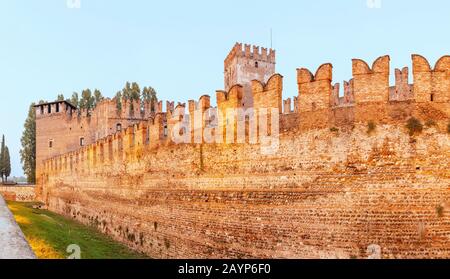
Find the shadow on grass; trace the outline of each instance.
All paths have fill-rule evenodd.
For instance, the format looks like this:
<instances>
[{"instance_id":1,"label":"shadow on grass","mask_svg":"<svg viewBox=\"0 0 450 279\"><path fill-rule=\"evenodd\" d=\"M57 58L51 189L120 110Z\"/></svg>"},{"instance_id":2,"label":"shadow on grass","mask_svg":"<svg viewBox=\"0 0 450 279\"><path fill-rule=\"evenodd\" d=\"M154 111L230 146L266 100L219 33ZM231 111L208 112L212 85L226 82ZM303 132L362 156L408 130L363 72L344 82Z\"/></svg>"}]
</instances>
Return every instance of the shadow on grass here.
<instances>
[{"instance_id":1,"label":"shadow on grass","mask_svg":"<svg viewBox=\"0 0 450 279\"><path fill-rule=\"evenodd\" d=\"M146 256L134 251L103 234L94 228L82 224L73 220L46 210L36 209L32 208L35 203L8 202L8 206L14 215L17 222L25 235L37 257L41 259L62 259L66 258L71 254L66 251L68 246L74 244L80 246L82 259L143 259L147 258Z\"/></svg>"}]
</instances>

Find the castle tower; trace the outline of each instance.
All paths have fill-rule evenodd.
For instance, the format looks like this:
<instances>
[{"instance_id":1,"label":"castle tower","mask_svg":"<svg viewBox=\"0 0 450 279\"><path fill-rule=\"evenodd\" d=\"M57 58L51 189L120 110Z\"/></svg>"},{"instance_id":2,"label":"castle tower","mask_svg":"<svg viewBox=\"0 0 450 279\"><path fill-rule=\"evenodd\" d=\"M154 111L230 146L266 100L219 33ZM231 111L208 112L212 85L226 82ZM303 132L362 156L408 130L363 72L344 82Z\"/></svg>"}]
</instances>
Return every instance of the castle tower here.
<instances>
[{"instance_id":1,"label":"castle tower","mask_svg":"<svg viewBox=\"0 0 450 279\"><path fill-rule=\"evenodd\" d=\"M243 86L243 91L242 106L247 107L253 107L252 88L252 80L257 80L261 82L266 83L271 76L275 74L275 50L265 48L261 48L257 46L245 45L243 50L241 43L236 43L224 62L224 75L225 91L229 91L233 86L239 84Z\"/></svg>"},{"instance_id":2,"label":"castle tower","mask_svg":"<svg viewBox=\"0 0 450 279\"><path fill-rule=\"evenodd\" d=\"M63 154L67 152L67 132L65 125L66 119L71 117L77 112L77 108L68 102L64 101L56 101L58 102L42 103L35 106L36 116L36 167L39 171L43 160L59 155Z\"/></svg>"},{"instance_id":3,"label":"castle tower","mask_svg":"<svg viewBox=\"0 0 450 279\"><path fill-rule=\"evenodd\" d=\"M58 102L42 103L35 106L36 120L36 181L37 186L36 194L40 199L42 196L42 182L41 175L43 171L43 161L50 158L67 153L67 135L66 120L72 118L72 115L77 113L77 108L68 102L64 101L56 101Z\"/></svg>"}]
</instances>

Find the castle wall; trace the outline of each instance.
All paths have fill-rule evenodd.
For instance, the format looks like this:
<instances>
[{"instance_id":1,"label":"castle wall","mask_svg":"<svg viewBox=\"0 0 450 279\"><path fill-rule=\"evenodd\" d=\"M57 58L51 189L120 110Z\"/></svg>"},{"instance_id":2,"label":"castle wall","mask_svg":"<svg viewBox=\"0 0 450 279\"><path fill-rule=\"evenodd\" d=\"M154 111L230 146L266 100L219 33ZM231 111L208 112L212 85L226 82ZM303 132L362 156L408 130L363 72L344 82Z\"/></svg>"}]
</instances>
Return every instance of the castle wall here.
<instances>
[{"instance_id":1,"label":"castle wall","mask_svg":"<svg viewBox=\"0 0 450 279\"><path fill-rule=\"evenodd\" d=\"M31 202L36 200L35 191L35 186L22 186L18 185L2 186L0 184L0 195L2 195L4 199L10 201Z\"/></svg>"},{"instance_id":2,"label":"castle wall","mask_svg":"<svg viewBox=\"0 0 450 279\"><path fill-rule=\"evenodd\" d=\"M425 102L432 103L430 102L444 103L450 101L450 94L448 93L450 90L450 56L444 56L438 60L433 70L431 68L429 62L423 57L419 55L413 55L412 58L413 62L414 90L415 98L417 102Z\"/></svg>"},{"instance_id":3,"label":"castle wall","mask_svg":"<svg viewBox=\"0 0 450 279\"><path fill-rule=\"evenodd\" d=\"M299 95L298 98L299 113L316 111L330 108L330 100L332 92L332 88L331 84L332 78L332 64L324 64L319 67L315 75L314 75L308 70L303 68L297 70L297 78Z\"/></svg>"},{"instance_id":4,"label":"castle wall","mask_svg":"<svg viewBox=\"0 0 450 279\"><path fill-rule=\"evenodd\" d=\"M353 60L353 79L344 83L344 97L339 97L339 85L332 86L332 64L324 64L313 74L307 69L298 69L299 96L294 98L294 110L287 101L282 112L282 75L273 75L266 83L253 80L251 90L255 108L279 108L280 134L278 151L271 155L264 154L259 144L242 143L238 144L205 144L175 144L170 137L188 118L207 124L203 117L196 118L195 109L204 111L211 107L209 97L203 96L198 102L190 101L188 105L168 103L166 112L137 123L82 148L46 160L38 177L40 197L52 210L96 227L105 233L154 258L366 258L370 256L369 245L380 245L383 258L446 258L450 256L449 234L450 136L447 129L450 119L450 91L445 90L448 78L442 69L446 69L446 59L441 59L433 71L419 66L421 60L413 62L414 82L411 90L406 69L396 72L396 86L389 88L389 56L383 56L376 60L371 68L362 60ZM225 116L218 119L218 136L236 138L236 119L225 114L228 109L241 109L245 88L238 84L225 91L216 91L217 109ZM421 134L410 136L405 124L412 116L427 124ZM191 124L186 131L188 140L196 137ZM424 101L431 91L437 97L432 101ZM52 118L59 120L58 115L47 115L49 126ZM375 125L373 131L368 130L370 121Z\"/></svg>"},{"instance_id":5,"label":"castle wall","mask_svg":"<svg viewBox=\"0 0 450 279\"><path fill-rule=\"evenodd\" d=\"M38 175L41 171L42 167L41 165L44 160L63 154L77 150L83 147L94 143L99 140L115 133L131 125L139 123L147 120L146 116L151 117L157 112L161 110L160 105L152 109L147 102L144 107L144 111L141 111L141 102L135 101L133 105L127 100L122 100L122 110L119 110L116 100L105 99L97 105L95 109L91 111L78 111L64 102L48 104L44 104L36 106L36 147L37 161L36 170ZM42 189L38 188L36 192L40 193Z\"/></svg>"},{"instance_id":6,"label":"castle wall","mask_svg":"<svg viewBox=\"0 0 450 279\"><path fill-rule=\"evenodd\" d=\"M218 133L219 142L224 142L231 141L235 142L236 138L238 117L236 114L237 110L238 109L242 108L241 103L243 98L244 92L244 87L240 85L236 85L231 88L228 92L224 91L217 91L216 93L218 116L219 117L218 122L217 129L220 130L216 132ZM227 131L232 131L230 132L227 135ZM228 130L227 127L231 127Z\"/></svg>"},{"instance_id":7,"label":"castle wall","mask_svg":"<svg viewBox=\"0 0 450 279\"><path fill-rule=\"evenodd\" d=\"M252 92L254 103L253 107L255 110L262 109L267 109L276 108L281 114L283 111L282 102L283 80L283 76L277 74L271 77L270 77L266 84L262 84L261 82L256 80L252 81Z\"/></svg>"},{"instance_id":8,"label":"castle wall","mask_svg":"<svg viewBox=\"0 0 450 279\"><path fill-rule=\"evenodd\" d=\"M390 60L389 56L384 56L378 58L373 64L371 69L365 61L358 59L353 59L352 63L353 81L353 88L355 96L355 103L374 102L388 102L389 98L389 86Z\"/></svg>"},{"instance_id":9,"label":"castle wall","mask_svg":"<svg viewBox=\"0 0 450 279\"><path fill-rule=\"evenodd\" d=\"M353 79L348 82L344 80L344 94L341 98L340 93L340 84L338 83L335 84L332 89L332 96L330 100L332 108L339 107L349 106L353 106L355 102L354 88Z\"/></svg>"},{"instance_id":10,"label":"castle wall","mask_svg":"<svg viewBox=\"0 0 450 279\"><path fill-rule=\"evenodd\" d=\"M202 143L204 138L204 129L207 120L205 114L206 111L211 108L210 103L210 96L205 95L201 97L198 102L193 100L189 100L189 114L191 129L191 143Z\"/></svg>"},{"instance_id":11,"label":"castle wall","mask_svg":"<svg viewBox=\"0 0 450 279\"><path fill-rule=\"evenodd\" d=\"M57 162L52 170L47 168L44 182L48 190L47 199L50 209L96 227L105 233L154 258L365 258L369 256L368 246L375 244L381 246L383 258L448 258L450 254L448 222L448 209L450 173L446 165L450 164L450 143L448 134L431 127L412 141L403 125L392 123L378 126L375 134L367 134L366 125L357 125L351 130L342 130L337 133L324 129L281 135L279 152L272 156L262 155L258 145L172 145L156 149L124 141L123 154L113 154L113 160L95 163L93 158L86 164L75 164L72 170Z\"/></svg>"},{"instance_id":12,"label":"castle wall","mask_svg":"<svg viewBox=\"0 0 450 279\"><path fill-rule=\"evenodd\" d=\"M409 82L409 69L406 67L401 70L397 69L395 71L395 85L394 87L390 87L389 92L389 100L392 101L404 101L413 100L414 98L413 87Z\"/></svg>"}]
</instances>

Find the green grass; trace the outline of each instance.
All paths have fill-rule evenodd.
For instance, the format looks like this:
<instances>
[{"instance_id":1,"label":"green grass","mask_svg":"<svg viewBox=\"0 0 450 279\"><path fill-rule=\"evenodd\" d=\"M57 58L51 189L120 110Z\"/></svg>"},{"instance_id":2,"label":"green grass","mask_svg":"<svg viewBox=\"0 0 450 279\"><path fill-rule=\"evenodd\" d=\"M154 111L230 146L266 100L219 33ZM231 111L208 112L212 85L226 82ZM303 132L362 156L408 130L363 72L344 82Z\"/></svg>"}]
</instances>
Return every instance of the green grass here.
<instances>
[{"instance_id":1,"label":"green grass","mask_svg":"<svg viewBox=\"0 0 450 279\"><path fill-rule=\"evenodd\" d=\"M140 259L147 257L131 250L125 246L117 242L93 228L82 224L73 220L51 212L46 210L33 209L34 203L7 202L9 207L38 258L43 259L64 259L71 255L66 250L69 245L74 244L78 245L81 249L81 259Z\"/></svg>"}]
</instances>

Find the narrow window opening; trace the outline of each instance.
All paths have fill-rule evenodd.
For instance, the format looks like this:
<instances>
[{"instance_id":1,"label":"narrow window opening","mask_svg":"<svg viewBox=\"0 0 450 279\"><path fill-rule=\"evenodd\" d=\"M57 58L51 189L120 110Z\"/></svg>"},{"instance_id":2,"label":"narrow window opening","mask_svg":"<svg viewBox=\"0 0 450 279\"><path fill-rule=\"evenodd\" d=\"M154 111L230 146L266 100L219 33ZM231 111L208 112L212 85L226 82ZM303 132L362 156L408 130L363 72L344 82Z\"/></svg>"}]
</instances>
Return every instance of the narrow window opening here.
<instances>
[{"instance_id":1,"label":"narrow window opening","mask_svg":"<svg viewBox=\"0 0 450 279\"><path fill-rule=\"evenodd\" d=\"M58 102L56 105L56 113L59 113L60 111L60 107Z\"/></svg>"},{"instance_id":2,"label":"narrow window opening","mask_svg":"<svg viewBox=\"0 0 450 279\"><path fill-rule=\"evenodd\" d=\"M258 68L259 66L258 62L256 60L255 64L255 68Z\"/></svg>"},{"instance_id":3,"label":"narrow window opening","mask_svg":"<svg viewBox=\"0 0 450 279\"><path fill-rule=\"evenodd\" d=\"M84 139L82 136L80 139L80 146L84 146L85 142L84 143Z\"/></svg>"},{"instance_id":4,"label":"narrow window opening","mask_svg":"<svg viewBox=\"0 0 450 279\"><path fill-rule=\"evenodd\" d=\"M53 140L50 140L49 143L49 148L53 148Z\"/></svg>"},{"instance_id":5,"label":"narrow window opening","mask_svg":"<svg viewBox=\"0 0 450 279\"><path fill-rule=\"evenodd\" d=\"M434 102L434 94L431 94L430 97L430 101L433 102Z\"/></svg>"},{"instance_id":6,"label":"narrow window opening","mask_svg":"<svg viewBox=\"0 0 450 279\"><path fill-rule=\"evenodd\" d=\"M122 130L122 126L119 122L116 126L116 131L119 132Z\"/></svg>"}]
</instances>

